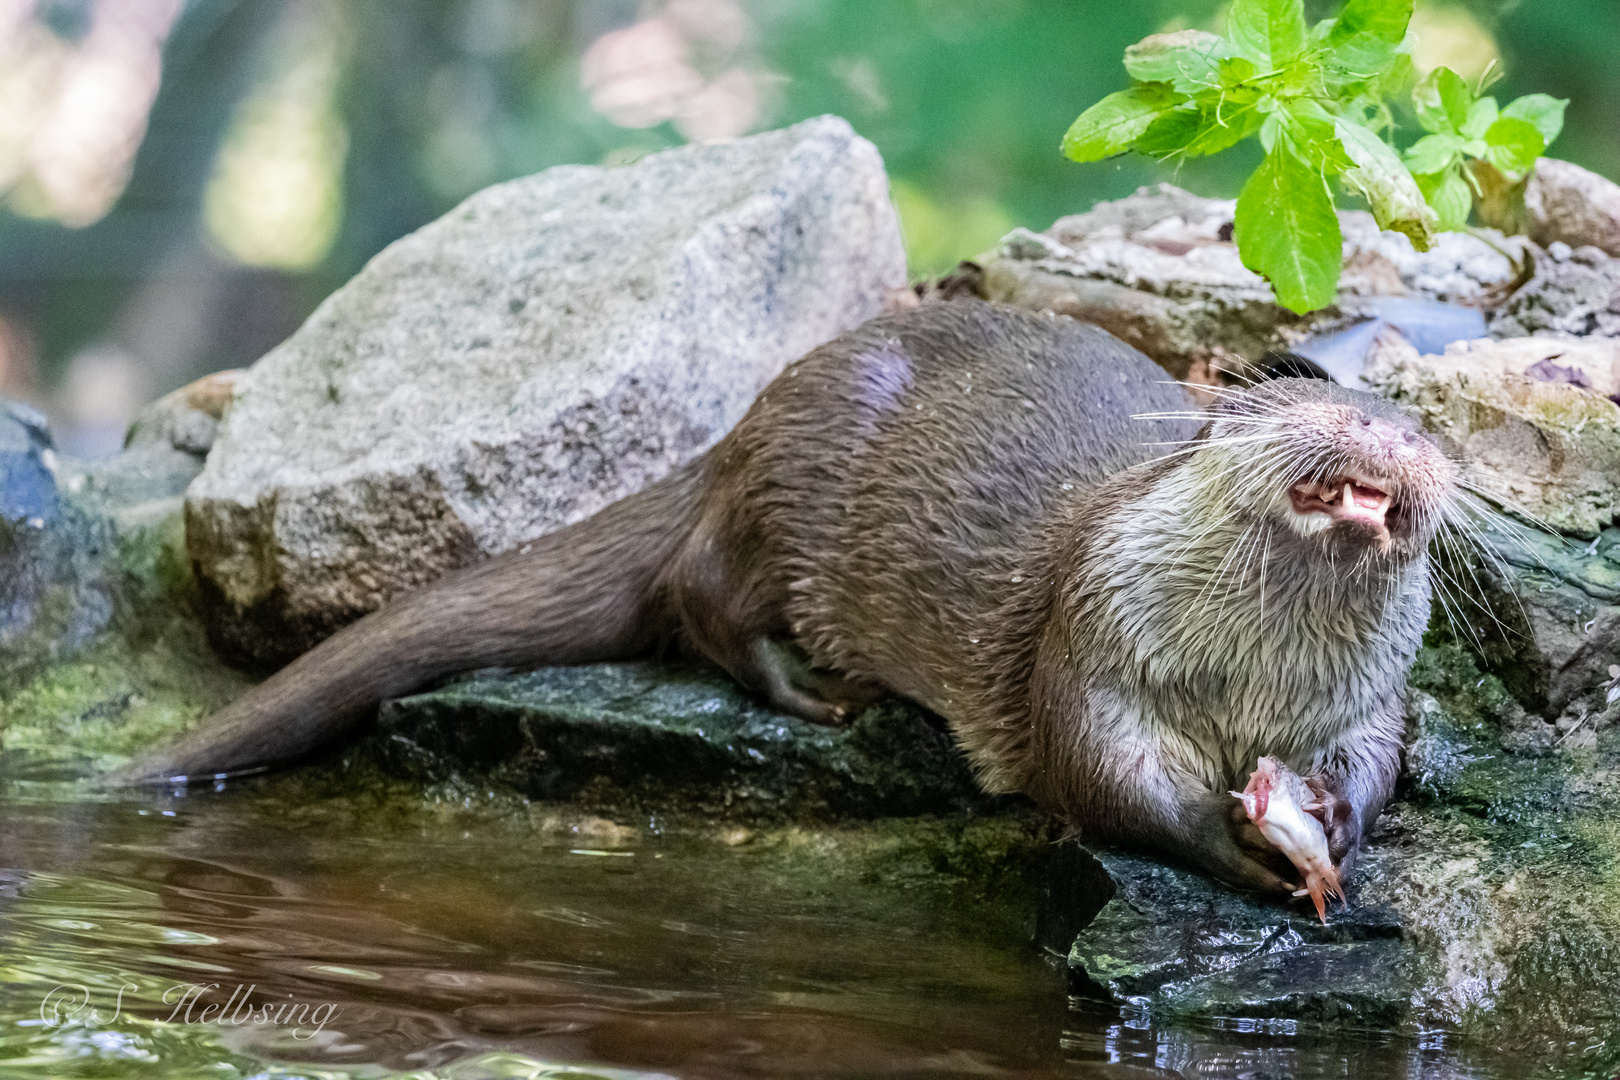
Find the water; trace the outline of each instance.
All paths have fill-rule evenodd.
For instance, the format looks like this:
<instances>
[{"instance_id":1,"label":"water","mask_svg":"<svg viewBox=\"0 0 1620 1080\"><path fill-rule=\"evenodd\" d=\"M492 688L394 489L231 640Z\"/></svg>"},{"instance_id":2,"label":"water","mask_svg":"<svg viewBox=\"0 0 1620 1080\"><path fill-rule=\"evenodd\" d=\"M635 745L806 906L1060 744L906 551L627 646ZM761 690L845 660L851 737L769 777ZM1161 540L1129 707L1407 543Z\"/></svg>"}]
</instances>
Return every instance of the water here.
<instances>
[{"instance_id":1,"label":"water","mask_svg":"<svg viewBox=\"0 0 1620 1080\"><path fill-rule=\"evenodd\" d=\"M732 826L603 821L539 807L437 805L417 794L338 798L331 790L276 781L218 795L101 798L36 784L0 791L0 1077L446 1076L931 1077L1487 1077L1524 1075L1514 1063L1474 1059L1447 1040L1364 1036L1333 1039L1235 1021L1211 1028L1160 1027L1125 1010L1068 1000L1062 971L1026 943L1032 902L1017 877L984 870L996 836L942 859L929 844L965 834L958 823L923 824L898 843L873 830L751 832Z\"/></svg>"}]
</instances>

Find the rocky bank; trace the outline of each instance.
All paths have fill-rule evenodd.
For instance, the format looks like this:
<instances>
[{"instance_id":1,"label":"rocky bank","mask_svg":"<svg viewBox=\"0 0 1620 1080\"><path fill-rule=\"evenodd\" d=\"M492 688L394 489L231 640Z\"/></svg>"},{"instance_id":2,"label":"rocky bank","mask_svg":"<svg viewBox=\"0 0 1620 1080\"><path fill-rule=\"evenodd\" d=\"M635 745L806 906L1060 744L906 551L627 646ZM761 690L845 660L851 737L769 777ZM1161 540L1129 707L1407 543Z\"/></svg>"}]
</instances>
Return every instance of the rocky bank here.
<instances>
[{"instance_id":1,"label":"rocky bank","mask_svg":"<svg viewBox=\"0 0 1620 1080\"><path fill-rule=\"evenodd\" d=\"M497 791L614 818L668 809L766 830L929 816L939 837L995 820L1008 858L1046 852L1038 942L1066 961L1075 994L1207 1023L1357 1026L1452 1035L1537 1051L1566 1072L1620 1063L1620 834L1611 809L1620 793L1620 693L1620 527L1616 526L1617 263L1600 247L1487 234L1450 236L1428 255L1346 213L1347 273L1339 305L1305 320L1280 311L1228 242L1231 205L1163 187L1010 237L924 300L964 290L1098 321L1196 382L1255 369L1272 352L1388 315L1390 298L1466 305L1492 339L1450 349L1391 319L1363 344L1365 380L1422 412L1445 437L1476 455L1482 492L1529 503L1552 531L1519 527L1484 508L1478 534L1444 552L1453 584L1412 679L1410 747L1399 797L1377 826L1349 905L1324 928L1300 908L1254 903L1180 869L1125 853L1054 846L1024 805L982 796L936 719L900 702L875 706L844 731L828 731L768 712L714 671L650 662L515 674L487 671L385 706L375 732L347 753L436 798ZM494 189L390 249L247 375L188 388L144 413L120 458L92 464L60 460L38 415L9 405L0 421L0 775L85 778L201 718L251 681L220 657L272 663L411 584L589 513L711 444L783 363L896 300L905 273L878 156L840 120L824 119L725 145L672 151L620 170L562 169ZM1578 204L1564 168L1547 168L1535 204L1564 224L1601 211L1607 195Z\"/></svg>"}]
</instances>

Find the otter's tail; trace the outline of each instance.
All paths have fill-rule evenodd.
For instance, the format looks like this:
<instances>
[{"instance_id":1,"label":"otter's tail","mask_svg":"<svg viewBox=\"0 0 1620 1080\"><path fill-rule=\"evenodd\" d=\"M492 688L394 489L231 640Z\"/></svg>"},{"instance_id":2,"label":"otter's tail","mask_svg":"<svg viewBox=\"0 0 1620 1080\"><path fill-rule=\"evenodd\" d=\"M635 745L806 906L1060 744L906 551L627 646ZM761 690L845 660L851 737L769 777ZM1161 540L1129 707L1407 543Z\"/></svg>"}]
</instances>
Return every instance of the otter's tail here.
<instances>
[{"instance_id":1,"label":"otter's tail","mask_svg":"<svg viewBox=\"0 0 1620 1080\"><path fill-rule=\"evenodd\" d=\"M396 599L321 643L173 744L149 753L122 769L116 779L127 783L184 777L198 779L257 770L297 759L365 722L380 701L417 690L451 674L482 667L526 667L624 658L652 651L674 625L660 594L660 575L691 528L698 500L701 462L695 462L589 518Z\"/></svg>"}]
</instances>

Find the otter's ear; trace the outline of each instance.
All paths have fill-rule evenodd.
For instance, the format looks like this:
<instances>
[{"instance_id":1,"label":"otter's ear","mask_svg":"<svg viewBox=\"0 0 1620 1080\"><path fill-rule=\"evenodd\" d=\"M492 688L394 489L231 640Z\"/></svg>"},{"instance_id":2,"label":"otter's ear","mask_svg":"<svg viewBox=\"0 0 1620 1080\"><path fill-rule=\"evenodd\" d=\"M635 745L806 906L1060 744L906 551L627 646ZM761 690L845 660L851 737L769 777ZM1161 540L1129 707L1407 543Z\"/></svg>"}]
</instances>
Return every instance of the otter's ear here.
<instances>
[{"instance_id":1,"label":"otter's ear","mask_svg":"<svg viewBox=\"0 0 1620 1080\"><path fill-rule=\"evenodd\" d=\"M1255 373L1257 381L1285 378L1315 379L1332 382L1333 378L1323 367L1305 356L1293 352L1274 350L1266 353L1257 366Z\"/></svg>"}]
</instances>

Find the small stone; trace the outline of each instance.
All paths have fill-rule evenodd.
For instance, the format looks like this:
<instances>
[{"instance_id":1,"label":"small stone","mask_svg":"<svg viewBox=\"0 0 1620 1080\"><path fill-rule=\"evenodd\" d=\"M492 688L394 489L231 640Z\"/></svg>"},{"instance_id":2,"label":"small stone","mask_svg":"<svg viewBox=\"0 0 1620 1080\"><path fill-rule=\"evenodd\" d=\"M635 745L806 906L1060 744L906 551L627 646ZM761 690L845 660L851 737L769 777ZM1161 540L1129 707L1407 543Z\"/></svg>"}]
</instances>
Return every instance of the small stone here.
<instances>
[{"instance_id":1,"label":"small stone","mask_svg":"<svg viewBox=\"0 0 1620 1080\"><path fill-rule=\"evenodd\" d=\"M1566 254L1572 246L1592 245L1611 255L1620 256L1620 186L1602 176L1569 162L1545 158L1539 160L1526 185L1524 198L1530 237L1550 250L1561 246Z\"/></svg>"},{"instance_id":2,"label":"small stone","mask_svg":"<svg viewBox=\"0 0 1620 1080\"><path fill-rule=\"evenodd\" d=\"M237 385L245 373L239 370L227 370L204 377L163 397L142 409L130 426L125 438L125 449L151 445L165 445L203 458L211 449L219 423L228 412Z\"/></svg>"},{"instance_id":3,"label":"small stone","mask_svg":"<svg viewBox=\"0 0 1620 1080\"><path fill-rule=\"evenodd\" d=\"M641 834L639 829L619 824L609 819L598 816L586 816L574 823L569 830L571 834L580 840L606 847L622 847L631 846L638 842Z\"/></svg>"}]
</instances>

